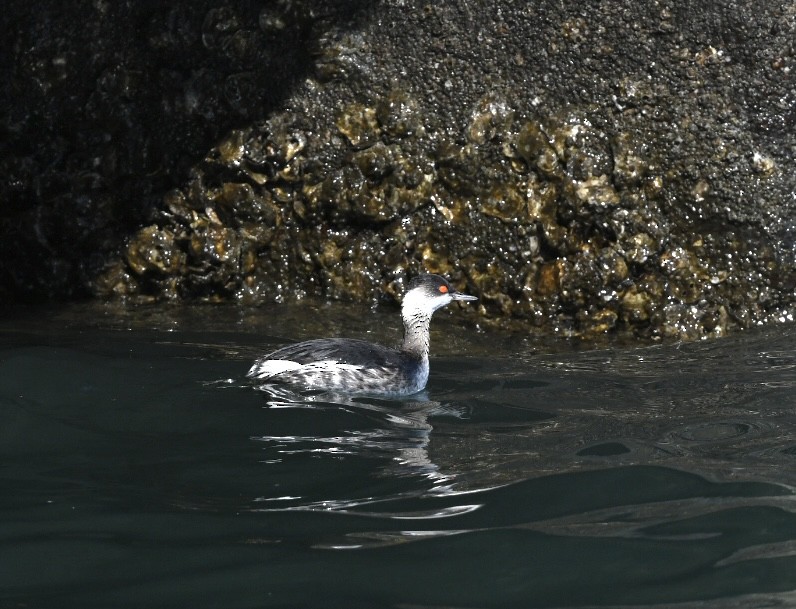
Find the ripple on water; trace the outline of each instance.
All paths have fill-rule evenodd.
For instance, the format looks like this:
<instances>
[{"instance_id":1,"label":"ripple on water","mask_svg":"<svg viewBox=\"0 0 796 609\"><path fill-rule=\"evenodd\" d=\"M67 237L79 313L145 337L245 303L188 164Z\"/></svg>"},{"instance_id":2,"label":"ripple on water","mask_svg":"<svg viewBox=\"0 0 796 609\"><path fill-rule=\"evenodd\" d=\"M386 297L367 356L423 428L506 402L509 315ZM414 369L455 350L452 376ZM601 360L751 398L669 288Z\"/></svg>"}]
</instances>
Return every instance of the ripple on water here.
<instances>
[{"instance_id":1,"label":"ripple on water","mask_svg":"<svg viewBox=\"0 0 796 609\"><path fill-rule=\"evenodd\" d=\"M677 431L673 432L672 436L679 439L702 444L709 443L723 442L729 440L734 440L746 435L759 435L767 425L756 423L749 423L741 421L708 421L694 424L689 424Z\"/></svg>"}]
</instances>

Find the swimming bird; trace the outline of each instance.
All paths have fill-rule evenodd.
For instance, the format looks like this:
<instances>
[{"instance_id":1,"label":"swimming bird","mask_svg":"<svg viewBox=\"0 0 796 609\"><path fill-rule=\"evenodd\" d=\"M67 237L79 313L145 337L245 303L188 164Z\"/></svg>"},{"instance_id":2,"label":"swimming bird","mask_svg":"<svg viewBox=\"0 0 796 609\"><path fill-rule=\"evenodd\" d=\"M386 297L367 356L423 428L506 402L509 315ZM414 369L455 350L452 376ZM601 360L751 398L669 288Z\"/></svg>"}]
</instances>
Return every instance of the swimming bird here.
<instances>
[{"instance_id":1,"label":"swimming bird","mask_svg":"<svg viewBox=\"0 0 796 609\"><path fill-rule=\"evenodd\" d=\"M315 339L288 346L257 359L247 373L247 377L260 381L264 385L280 383L315 389L322 389L354 394L397 396L411 395L425 389L429 375L429 325L434 312L454 301L475 301L476 297L456 291L445 278L434 274L422 274L411 280L402 302L401 313L404 326L404 335L401 347L397 349L390 348L358 339L334 338Z\"/></svg>"}]
</instances>

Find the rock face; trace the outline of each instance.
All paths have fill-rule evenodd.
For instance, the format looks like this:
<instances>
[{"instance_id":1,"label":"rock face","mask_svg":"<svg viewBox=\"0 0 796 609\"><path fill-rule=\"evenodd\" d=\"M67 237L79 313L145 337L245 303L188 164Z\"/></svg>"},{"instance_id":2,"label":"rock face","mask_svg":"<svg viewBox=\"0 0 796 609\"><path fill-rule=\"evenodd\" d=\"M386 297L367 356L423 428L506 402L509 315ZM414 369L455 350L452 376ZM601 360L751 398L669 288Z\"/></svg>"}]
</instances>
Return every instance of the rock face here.
<instances>
[{"instance_id":1,"label":"rock face","mask_svg":"<svg viewBox=\"0 0 796 609\"><path fill-rule=\"evenodd\" d=\"M0 74L5 85L0 92L0 269L0 295L5 299L82 296L93 291L93 281L112 257L122 251L129 236L151 221L169 189L186 182L190 169L235 125L260 122L283 103L285 95L312 70L312 61L305 43L313 34L312 26L321 7L308 4L274 13L261 8L262 2L203 1L166 3L155 0L31 1L7 0L0 15ZM355 17L362 1L325 3L327 23Z\"/></svg>"},{"instance_id":2,"label":"rock face","mask_svg":"<svg viewBox=\"0 0 796 609\"><path fill-rule=\"evenodd\" d=\"M389 0L367 3L286 1L269 3L95 3L74 15L62 7L31 10L12 2L28 19L15 40L7 80L30 96L23 104L7 90L3 168L3 288L7 292L84 289L106 297L272 301L304 294L365 300L399 293L407 276L422 269L449 275L459 286L481 297L482 313L505 324L587 335L618 329L649 336L693 338L791 317L794 311L796 212L796 10L752 2L628 2L579 3L457 0L441 3Z\"/></svg>"}]
</instances>

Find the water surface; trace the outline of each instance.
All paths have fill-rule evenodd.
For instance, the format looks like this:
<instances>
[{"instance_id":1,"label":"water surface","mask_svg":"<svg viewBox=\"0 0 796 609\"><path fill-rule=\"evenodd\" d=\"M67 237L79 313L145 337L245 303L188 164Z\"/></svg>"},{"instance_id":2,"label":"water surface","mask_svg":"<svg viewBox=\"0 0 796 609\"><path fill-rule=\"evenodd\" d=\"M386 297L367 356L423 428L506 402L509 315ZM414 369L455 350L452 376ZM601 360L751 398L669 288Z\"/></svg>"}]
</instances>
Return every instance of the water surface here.
<instances>
[{"instance_id":1,"label":"water surface","mask_svg":"<svg viewBox=\"0 0 796 609\"><path fill-rule=\"evenodd\" d=\"M58 310L7 311L0 327L0 607L611 607L620 606L744 607L796 605L796 396L796 328L786 325L709 342L642 346L614 345L588 349L559 340L545 342L463 326L455 310L440 312L433 321L431 378L426 393L401 401L256 390L242 380L250 362L260 352L308 337L338 334L394 343L400 335L398 312L304 304L253 310L218 307L123 310L84 305Z\"/></svg>"}]
</instances>

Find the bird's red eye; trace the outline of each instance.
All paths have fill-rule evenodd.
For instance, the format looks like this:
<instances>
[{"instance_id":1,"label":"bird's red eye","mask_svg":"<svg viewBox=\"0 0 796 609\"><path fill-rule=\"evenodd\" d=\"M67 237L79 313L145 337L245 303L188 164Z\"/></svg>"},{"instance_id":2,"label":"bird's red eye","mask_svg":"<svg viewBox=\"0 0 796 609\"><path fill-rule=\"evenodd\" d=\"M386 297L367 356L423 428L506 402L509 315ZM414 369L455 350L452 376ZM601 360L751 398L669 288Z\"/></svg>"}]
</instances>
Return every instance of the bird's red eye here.
<instances>
[{"instance_id":1,"label":"bird's red eye","mask_svg":"<svg viewBox=\"0 0 796 609\"><path fill-rule=\"evenodd\" d=\"M439 292L440 292L444 294L448 292L448 287L444 285L442 285L438 287Z\"/></svg>"}]
</instances>

